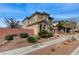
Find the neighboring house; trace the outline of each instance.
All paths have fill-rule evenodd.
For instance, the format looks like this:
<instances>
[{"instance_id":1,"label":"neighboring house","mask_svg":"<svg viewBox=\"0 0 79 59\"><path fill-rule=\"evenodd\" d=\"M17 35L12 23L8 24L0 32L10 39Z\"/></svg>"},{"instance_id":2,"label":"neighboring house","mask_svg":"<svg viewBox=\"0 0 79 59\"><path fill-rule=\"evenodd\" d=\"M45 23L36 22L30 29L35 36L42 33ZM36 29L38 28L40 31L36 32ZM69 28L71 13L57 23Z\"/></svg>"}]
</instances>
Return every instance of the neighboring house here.
<instances>
[{"instance_id":1,"label":"neighboring house","mask_svg":"<svg viewBox=\"0 0 79 59\"><path fill-rule=\"evenodd\" d=\"M56 25L60 22L58 21L53 21L53 26L58 26Z\"/></svg>"},{"instance_id":2,"label":"neighboring house","mask_svg":"<svg viewBox=\"0 0 79 59\"><path fill-rule=\"evenodd\" d=\"M37 35L38 33L39 32L44 29L49 31L50 29L51 24L52 26L52 22L53 18L50 17L49 14L45 13L46 12L40 13L41 12L36 12L33 14L31 15L33 16L27 17L23 20L23 26L21 26L25 29L33 29L34 30L34 34Z\"/></svg>"}]
</instances>

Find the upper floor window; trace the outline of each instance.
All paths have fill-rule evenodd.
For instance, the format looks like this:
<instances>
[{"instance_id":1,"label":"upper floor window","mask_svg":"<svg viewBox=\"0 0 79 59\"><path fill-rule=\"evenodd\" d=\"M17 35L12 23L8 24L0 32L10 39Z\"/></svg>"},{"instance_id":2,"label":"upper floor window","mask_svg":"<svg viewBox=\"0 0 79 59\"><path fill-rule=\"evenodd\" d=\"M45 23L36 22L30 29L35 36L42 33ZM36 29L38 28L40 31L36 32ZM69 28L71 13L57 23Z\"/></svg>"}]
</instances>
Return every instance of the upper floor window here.
<instances>
[{"instance_id":1,"label":"upper floor window","mask_svg":"<svg viewBox=\"0 0 79 59\"><path fill-rule=\"evenodd\" d=\"M43 17L42 15L38 15L37 19L39 20L44 18Z\"/></svg>"}]
</instances>

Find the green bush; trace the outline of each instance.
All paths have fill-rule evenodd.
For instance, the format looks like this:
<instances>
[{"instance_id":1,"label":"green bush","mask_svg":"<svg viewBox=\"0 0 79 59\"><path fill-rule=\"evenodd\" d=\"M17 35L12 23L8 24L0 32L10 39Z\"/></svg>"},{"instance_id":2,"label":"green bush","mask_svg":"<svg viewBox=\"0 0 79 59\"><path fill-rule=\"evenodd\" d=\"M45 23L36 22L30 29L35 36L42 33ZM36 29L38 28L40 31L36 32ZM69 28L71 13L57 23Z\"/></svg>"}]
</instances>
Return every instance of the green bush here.
<instances>
[{"instance_id":1,"label":"green bush","mask_svg":"<svg viewBox=\"0 0 79 59\"><path fill-rule=\"evenodd\" d=\"M53 36L53 33L49 32L48 36L51 37Z\"/></svg>"},{"instance_id":2,"label":"green bush","mask_svg":"<svg viewBox=\"0 0 79 59\"><path fill-rule=\"evenodd\" d=\"M13 35L6 35L5 37L5 41L6 40L10 41L13 40Z\"/></svg>"},{"instance_id":3,"label":"green bush","mask_svg":"<svg viewBox=\"0 0 79 59\"><path fill-rule=\"evenodd\" d=\"M36 38L33 36L31 36L27 38L27 41L30 43L35 43L36 42Z\"/></svg>"},{"instance_id":4,"label":"green bush","mask_svg":"<svg viewBox=\"0 0 79 59\"><path fill-rule=\"evenodd\" d=\"M46 37L50 36L49 35L49 32L47 30L43 30L37 34L39 35L39 36L43 38Z\"/></svg>"},{"instance_id":5,"label":"green bush","mask_svg":"<svg viewBox=\"0 0 79 59\"><path fill-rule=\"evenodd\" d=\"M38 40L40 40L40 37L38 36L35 38Z\"/></svg>"},{"instance_id":6,"label":"green bush","mask_svg":"<svg viewBox=\"0 0 79 59\"><path fill-rule=\"evenodd\" d=\"M40 37L36 35L33 36L38 40L40 39Z\"/></svg>"},{"instance_id":7,"label":"green bush","mask_svg":"<svg viewBox=\"0 0 79 59\"><path fill-rule=\"evenodd\" d=\"M28 33L21 33L18 35L22 38L27 38L29 36Z\"/></svg>"}]
</instances>

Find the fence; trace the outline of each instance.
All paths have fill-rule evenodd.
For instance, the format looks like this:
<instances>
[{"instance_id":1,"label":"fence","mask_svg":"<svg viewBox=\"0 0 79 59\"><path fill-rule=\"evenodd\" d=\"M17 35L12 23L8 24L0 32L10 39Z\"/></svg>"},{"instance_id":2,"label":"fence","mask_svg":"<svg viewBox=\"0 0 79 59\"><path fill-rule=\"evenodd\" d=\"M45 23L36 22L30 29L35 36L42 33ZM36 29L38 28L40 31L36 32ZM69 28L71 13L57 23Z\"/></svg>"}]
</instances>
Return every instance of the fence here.
<instances>
[{"instance_id":1,"label":"fence","mask_svg":"<svg viewBox=\"0 0 79 59\"><path fill-rule=\"evenodd\" d=\"M13 34L17 34L18 35L20 33L25 32L29 34L30 35L34 35L34 31L31 29L22 29L14 28L16 29L8 28L1 28L0 31L0 38L5 36L6 35Z\"/></svg>"}]
</instances>

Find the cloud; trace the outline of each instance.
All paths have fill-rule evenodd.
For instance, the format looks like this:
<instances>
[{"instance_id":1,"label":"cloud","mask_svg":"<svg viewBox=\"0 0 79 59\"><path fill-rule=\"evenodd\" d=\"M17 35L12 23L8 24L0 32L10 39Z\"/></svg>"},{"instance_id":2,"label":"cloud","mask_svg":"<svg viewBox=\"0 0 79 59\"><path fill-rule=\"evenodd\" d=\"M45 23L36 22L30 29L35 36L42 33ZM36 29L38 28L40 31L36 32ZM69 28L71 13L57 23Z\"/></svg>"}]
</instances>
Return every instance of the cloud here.
<instances>
[{"instance_id":1,"label":"cloud","mask_svg":"<svg viewBox=\"0 0 79 59\"><path fill-rule=\"evenodd\" d=\"M51 17L59 18L63 18L74 17L78 17L79 15L79 3L23 3L25 4L21 3L13 3L9 4L3 3L5 4L0 4L0 18L9 17L13 17L22 21L26 16L29 16L33 14L33 13L37 11L41 12L45 11L44 12L50 13L49 14L54 16Z\"/></svg>"},{"instance_id":2,"label":"cloud","mask_svg":"<svg viewBox=\"0 0 79 59\"><path fill-rule=\"evenodd\" d=\"M2 18L0 18L0 27L4 28L5 27L7 26L4 24L4 19Z\"/></svg>"},{"instance_id":3,"label":"cloud","mask_svg":"<svg viewBox=\"0 0 79 59\"><path fill-rule=\"evenodd\" d=\"M79 14L59 14L55 15L51 15L51 17L57 18L60 19L71 18L79 18Z\"/></svg>"}]
</instances>

